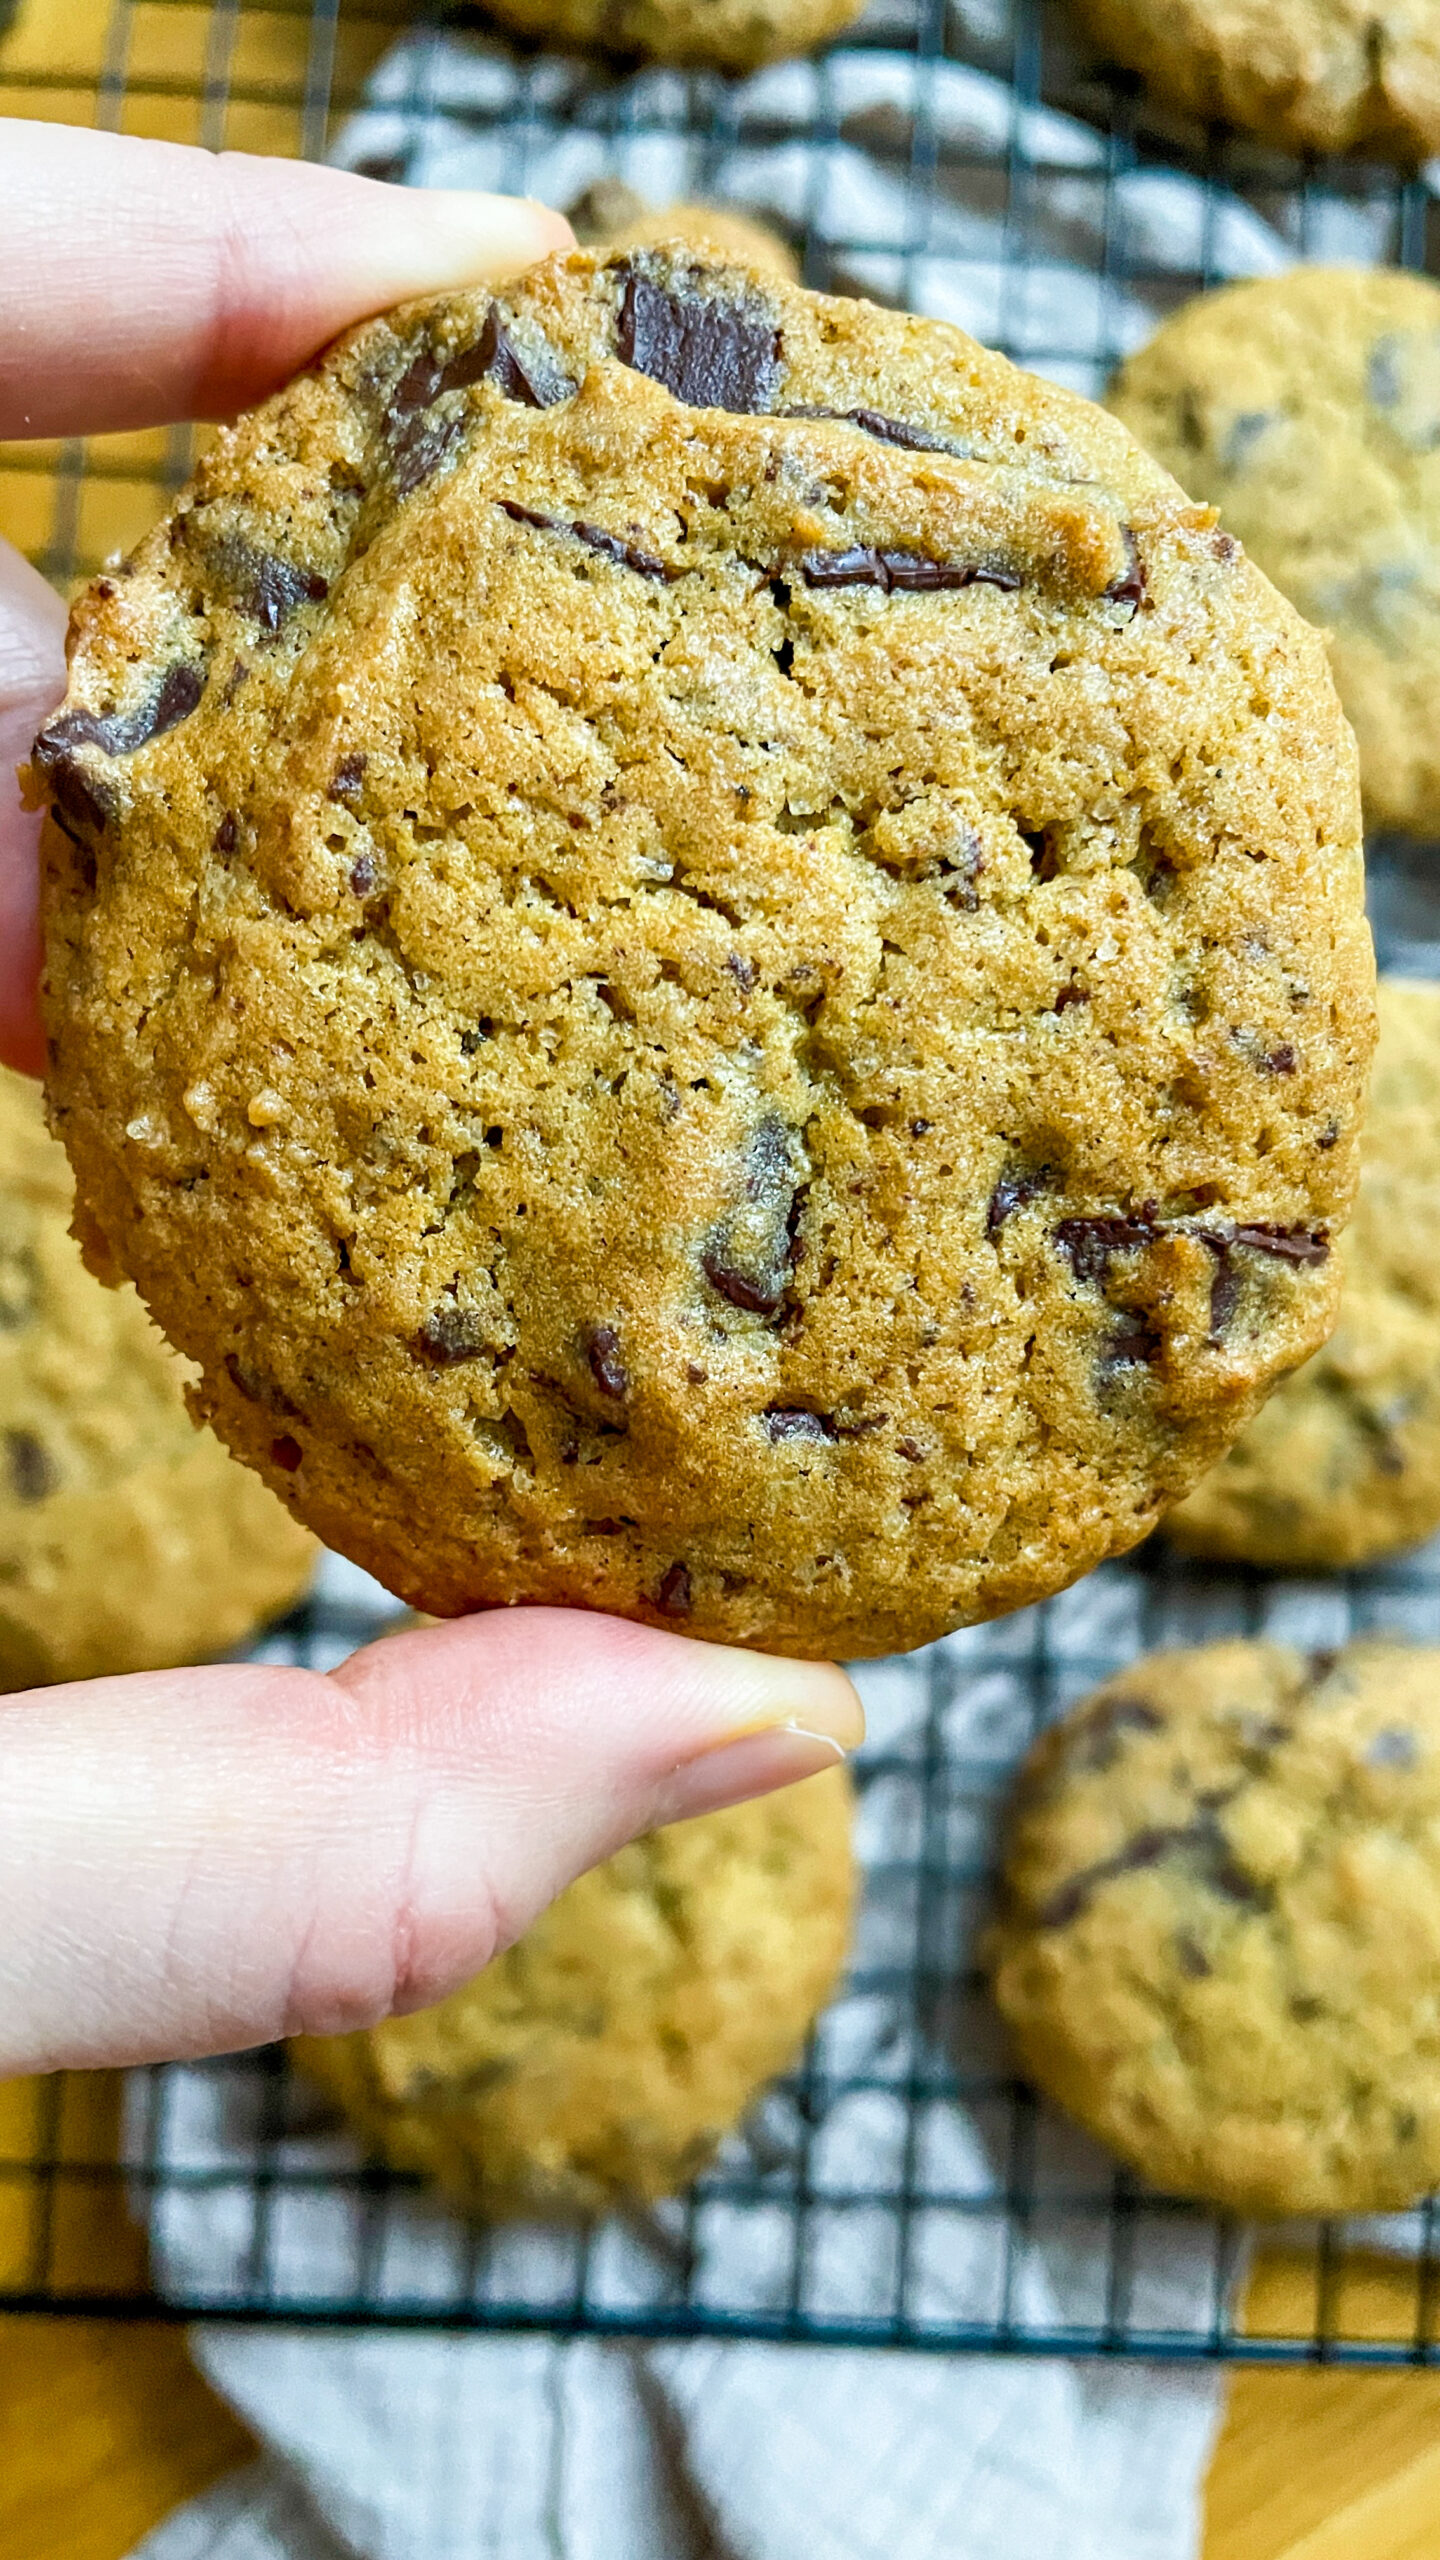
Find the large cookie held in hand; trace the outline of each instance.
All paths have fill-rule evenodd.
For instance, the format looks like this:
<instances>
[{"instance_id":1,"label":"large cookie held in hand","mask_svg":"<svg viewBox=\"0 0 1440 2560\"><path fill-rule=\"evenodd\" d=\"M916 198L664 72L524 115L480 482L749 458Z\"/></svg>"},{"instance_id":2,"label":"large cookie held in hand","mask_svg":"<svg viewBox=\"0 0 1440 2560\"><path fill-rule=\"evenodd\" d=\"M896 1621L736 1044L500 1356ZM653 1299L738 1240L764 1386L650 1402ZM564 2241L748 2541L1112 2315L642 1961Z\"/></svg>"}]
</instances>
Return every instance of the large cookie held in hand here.
<instances>
[{"instance_id":1,"label":"large cookie held in hand","mask_svg":"<svg viewBox=\"0 0 1440 2560\"><path fill-rule=\"evenodd\" d=\"M52 806L46 895L52 1110L75 1160L91 1231L203 1370L205 1411L307 1521L425 1610L523 1600L579 1603L792 1652L882 1652L1035 1599L1142 1536L1330 1327L1373 1013L1353 753L1316 637L1113 420L938 325L812 294L674 247L554 261L498 299L473 292L369 324L218 443L165 525L77 608L69 698L36 747Z\"/></svg>"}]
</instances>

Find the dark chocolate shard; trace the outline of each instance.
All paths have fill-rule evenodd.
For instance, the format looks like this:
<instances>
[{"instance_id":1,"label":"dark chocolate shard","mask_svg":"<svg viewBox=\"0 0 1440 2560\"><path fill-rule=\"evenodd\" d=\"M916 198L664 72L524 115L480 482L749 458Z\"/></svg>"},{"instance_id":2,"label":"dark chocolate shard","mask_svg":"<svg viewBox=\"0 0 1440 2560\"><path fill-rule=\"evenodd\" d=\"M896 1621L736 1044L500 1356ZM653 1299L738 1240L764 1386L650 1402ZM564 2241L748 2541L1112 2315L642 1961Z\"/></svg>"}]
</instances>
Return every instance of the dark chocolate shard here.
<instances>
[{"instance_id":1,"label":"dark chocolate shard","mask_svg":"<svg viewBox=\"0 0 1440 2560\"><path fill-rule=\"evenodd\" d=\"M999 1233L1008 1218L1044 1189L1049 1179L1048 1168L1030 1168L1014 1165L1003 1169L991 1194L986 1213L986 1234L992 1237Z\"/></svg>"},{"instance_id":2,"label":"dark chocolate shard","mask_svg":"<svg viewBox=\"0 0 1440 2560\"><path fill-rule=\"evenodd\" d=\"M1163 1729L1164 1719L1160 1712L1144 1698L1123 1693L1105 1697L1077 1719L1066 1736L1065 1767L1069 1773L1101 1772L1111 1767L1119 1756L1122 1736L1131 1732L1155 1732Z\"/></svg>"},{"instance_id":3,"label":"dark chocolate shard","mask_svg":"<svg viewBox=\"0 0 1440 2560\"><path fill-rule=\"evenodd\" d=\"M11 1429L6 1434L7 1473L11 1490L17 1500L27 1504L40 1502L57 1489L59 1478L55 1462L40 1439L27 1429Z\"/></svg>"},{"instance_id":4,"label":"dark chocolate shard","mask_svg":"<svg viewBox=\"0 0 1440 2560\"><path fill-rule=\"evenodd\" d=\"M1159 1332L1141 1316L1127 1311L1118 1316L1102 1347L1101 1357L1104 1368L1111 1371L1124 1367L1153 1364L1163 1350L1163 1339Z\"/></svg>"},{"instance_id":5,"label":"dark chocolate shard","mask_svg":"<svg viewBox=\"0 0 1440 2560\"><path fill-rule=\"evenodd\" d=\"M1235 1226L1232 1232L1232 1242L1301 1265L1322 1263L1329 1255L1329 1239L1327 1231L1260 1223Z\"/></svg>"},{"instance_id":6,"label":"dark chocolate shard","mask_svg":"<svg viewBox=\"0 0 1440 2560\"><path fill-rule=\"evenodd\" d=\"M964 443L944 437L909 422L895 419L866 407L837 410L809 405L795 405L776 412L781 417L853 425L876 439L904 450L947 454L959 458L967 458L970 450Z\"/></svg>"},{"instance_id":7,"label":"dark chocolate shard","mask_svg":"<svg viewBox=\"0 0 1440 2560\"><path fill-rule=\"evenodd\" d=\"M411 427L393 440L392 482L397 496L404 497L410 495L454 458L463 442L466 422L463 413L457 412L437 419L423 414Z\"/></svg>"},{"instance_id":8,"label":"dark chocolate shard","mask_svg":"<svg viewBox=\"0 0 1440 2560\"><path fill-rule=\"evenodd\" d=\"M265 1374L232 1353L226 1356L224 1365L228 1375L240 1394L280 1418L293 1419L302 1418L298 1407L282 1388Z\"/></svg>"},{"instance_id":9,"label":"dark chocolate shard","mask_svg":"<svg viewBox=\"0 0 1440 2560\"><path fill-rule=\"evenodd\" d=\"M262 633L277 634L292 613L306 602L322 602L329 594L329 580L295 563L238 541L225 546L220 568L238 609L254 620Z\"/></svg>"},{"instance_id":10,"label":"dark chocolate shard","mask_svg":"<svg viewBox=\"0 0 1440 2560\"><path fill-rule=\"evenodd\" d=\"M586 1357L595 1384L603 1395L614 1401L623 1403L628 1396L630 1381L627 1369L621 1356L619 1337L615 1328L607 1323L590 1328L586 1340Z\"/></svg>"},{"instance_id":11,"label":"dark chocolate shard","mask_svg":"<svg viewBox=\"0 0 1440 2560\"><path fill-rule=\"evenodd\" d=\"M544 355L520 348L508 332L495 305L491 306L476 348L451 359L442 371L439 388L442 392L484 378L491 379L506 397L539 410L557 404L570 396L575 387L548 349Z\"/></svg>"},{"instance_id":12,"label":"dark chocolate shard","mask_svg":"<svg viewBox=\"0 0 1440 2560\"><path fill-rule=\"evenodd\" d=\"M1093 1215L1067 1218L1058 1222L1053 1234L1056 1246L1069 1260L1078 1278L1085 1280L1103 1280L1113 1254L1146 1248L1154 1243L1159 1231L1152 1216Z\"/></svg>"},{"instance_id":13,"label":"dark chocolate shard","mask_svg":"<svg viewBox=\"0 0 1440 2560\"><path fill-rule=\"evenodd\" d=\"M798 565L806 585L815 590L865 585L887 593L952 591L983 584L1011 593L1021 587L1019 573L989 564L938 561L917 553L855 545L836 552L814 550L801 556Z\"/></svg>"},{"instance_id":14,"label":"dark chocolate shard","mask_svg":"<svg viewBox=\"0 0 1440 2560\"><path fill-rule=\"evenodd\" d=\"M1128 526L1122 529L1128 564L1124 572L1105 589L1105 597L1110 603L1130 606L1132 616L1146 598L1147 586L1145 570L1132 529Z\"/></svg>"},{"instance_id":15,"label":"dark chocolate shard","mask_svg":"<svg viewBox=\"0 0 1440 2560\"><path fill-rule=\"evenodd\" d=\"M689 406L718 408L737 414L763 414L771 408L781 372L781 337L770 312L758 301L743 302L673 290L639 268L627 269L617 319L616 348L622 362L654 380Z\"/></svg>"},{"instance_id":16,"label":"dark chocolate shard","mask_svg":"<svg viewBox=\"0 0 1440 2560\"><path fill-rule=\"evenodd\" d=\"M352 751L340 756L326 794L329 799L336 802L350 804L358 800L363 780L368 764L368 755L362 751Z\"/></svg>"},{"instance_id":17,"label":"dark chocolate shard","mask_svg":"<svg viewBox=\"0 0 1440 2560\"><path fill-rule=\"evenodd\" d=\"M1220 1342L1233 1320L1241 1295L1241 1279L1233 1264L1228 1247L1222 1239L1206 1238L1218 1246L1216 1266L1211 1285L1209 1316L1209 1340L1213 1345Z\"/></svg>"},{"instance_id":18,"label":"dark chocolate shard","mask_svg":"<svg viewBox=\"0 0 1440 2560\"><path fill-rule=\"evenodd\" d=\"M239 837L239 825L236 813L227 810L217 825L211 844L212 853L226 859L237 851Z\"/></svg>"},{"instance_id":19,"label":"dark chocolate shard","mask_svg":"<svg viewBox=\"0 0 1440 2560\"><path fill-rule=\"evenodd\" d=\"M755 1278L727 1262L722 1253L713 1248L707 1248L701 1258L701 1265L706 1278L717 1293L739 1309L769 1317L777 1312L784 1296L785 1280L782 1276L772 1282L769 1277Z\"/></svg>"},{"instance_id":20,"label":"dark chocolate shard","mask_svg":"<svg viewBox=\"0 0 1440 2560\"><path fill-rule=\"evenodd\" d=\"M514 522L575 539L594 552L653 580L668 581L676 574L659 557L640 546L584 521L556 518L525 507L517 502L501 499L497 503Z\"/></svg>"},{"instance_id":21,"label":"dark chocolate shard","mask_svg":"<svg viewBox=\"0 0 1440 2560\"><path fill-rule=\"evenodd\" d=\"M765 1409L762 1419L766 1434L772 1443L795 1441L819 1442L832 1440L839 1436L832 1417L808 1409L784 1407L773 1405Z\"/></svg>"},{"instance_id":22,"label":"dark chocolate shard","mask_svg":"<svg viewBox=\"0 0 1440 2560\"><path fill-rule=\"evenodd\" d=\"M33 749L36 762L49 777L78 750L93 746L111 758L131 755L181 724L197 708L205 689L206 671L195 662L181 661L169 668L153 694L127 712L100 715L82 707L63 712L40 732Z\"/></svg>"},{"instance_id":23,"label":"dark chocolate shard","mask_svg":"<svg viewBox=\"0 0 1440 2560\"><path fill-rule=\"evenodd\" d=\"M681 1560L670 1565L663 1577L656 1593L655 1605L662 1614L672 1617L686 1617L692 1612L692 1586L688 1568Z\"/></svg>"},{"instance_id":24,"label":"dark chocolate shard","mask_svg":"<svg viewBox=\"0 0 1440 2560\"><path fill-rule=\"evenodd\" d=\"M417 1355L435 1366L448 1367L483 1357L488 1347L483 1321L477 1311L460 1307L454 1300L442 1300L424 1321L415 1344Z\"/></svg>"},{"instance_id":25,"label":"dark chocolate shard","mask_svg":"<svg viewBox=\"0 0 1440 2560\"><path fill-rule=\"evenodd\" d=\"M1143 1827L1118 1851L1076 1874L1053 1893L1034 1916L1039 1928L1065 1927L1083 1914L1098 1891L1110 1881L1172 1861L1181 1864L1212 1892L1244 1909L1259 1911L1269 1908L1271 1897L1267 1889L1240 1867L1216 1817L1216 1805L1207 1802L1186 1825Z\"/></svg>"},{"instance_id":26,"label":"dark chocolate shard","mask_svg":"<svg viewBox=\"0 0 1440 2560\"><path fill-rule=\"evenodd\" d=\"M803 1200L801 1187L803 1160L798 1141L777 1114L770 1112L754 1127L746 1148L743 1198L710 1235L701 1256L701 1267L711 1286L729 1303L745 1311L772 1318L782 1306L796 1254L796 1236Z\"/></svg>"}]
</instances>

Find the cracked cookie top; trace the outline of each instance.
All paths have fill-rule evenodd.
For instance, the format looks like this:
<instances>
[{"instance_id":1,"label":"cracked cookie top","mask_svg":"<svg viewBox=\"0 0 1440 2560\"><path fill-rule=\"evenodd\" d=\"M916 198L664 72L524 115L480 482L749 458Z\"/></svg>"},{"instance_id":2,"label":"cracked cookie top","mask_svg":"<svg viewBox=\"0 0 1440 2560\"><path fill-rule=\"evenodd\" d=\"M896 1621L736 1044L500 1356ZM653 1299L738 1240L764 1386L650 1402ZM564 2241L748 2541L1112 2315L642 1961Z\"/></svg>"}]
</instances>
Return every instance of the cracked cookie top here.
<instances>
[{"instance_id":1,"label":"cracked cookie top","mask_svg":"<svg viewBox=\"0 0 1440 2560\"><path fill-rule=\"evenodd\" d=\"M1256 2214L1363 2212L1404 2207L1440 2178L1440 1652L1374 1640L1307 1657L1280 1645L1238 1642L1142 1657L1041 1738L1022 1775L1009 1838L1000 1916L988 1946L994 1989L1024 2066L1044 2089L1156 2186Z\"/></svg>"},{"instance_id":2,"label":"cracked cookie top","mask_svg":"<svg viewBox=\"0 0 1440 2560\"><path fill-rule=\"evenodd\" d=\"M554 260L500 296L472 291L367 324L219 442L159 530L77 606L68 699L35 747L46 796L50 1106L75 1160L92 1249L134 1275L168 1332L203 1368L203 1411L323 1535L432 1612L521 1599L585 1603L789 1651L882 1652L1039 1597L1142 1535L1330 1326L1372 1022L1353 753L1316 638L1113 419L935 324L815 295L676 246Z\"/></svg>"}]
</instances>

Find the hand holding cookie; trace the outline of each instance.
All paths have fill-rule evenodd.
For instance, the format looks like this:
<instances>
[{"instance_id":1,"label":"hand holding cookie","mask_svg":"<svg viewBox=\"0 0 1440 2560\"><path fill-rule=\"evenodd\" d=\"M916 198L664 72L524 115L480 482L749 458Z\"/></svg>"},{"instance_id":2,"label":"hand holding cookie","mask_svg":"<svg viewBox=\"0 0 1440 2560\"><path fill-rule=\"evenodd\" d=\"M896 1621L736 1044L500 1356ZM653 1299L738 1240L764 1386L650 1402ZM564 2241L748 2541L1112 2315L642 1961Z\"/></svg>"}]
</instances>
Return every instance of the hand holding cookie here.
<instances>
[{"instance_id":1,"label":"hand holding cookie","mask_svg":"<svg viewBox=\"0 0 1440 2560\"><path fill-rule=\"evenodd\" d=\"M240 2048L288 2031L353 2028L442 1996L515 1937L567 1882L635 1834L831 1766L860 1737L859 1705L839 1672L695 1643L599 1617L523 1609L393 1638L329 1675L241 1664L60 1686L7 1699L0 1721L0 2072ZM340 328L407 293L503 275L565 238L557 216L491 198L404 194L336 173L33 127L9 127L0 179L0 226L14 249L0 293L0 433L48 435L140 426L182 414L223 415L270 389ZM63 607L32 570L4 553L0 573L0 1045L13 1063L36 1066L34 893L36 820L21 813L12 768L63 690Z\"/></svg>"}]
</instances>

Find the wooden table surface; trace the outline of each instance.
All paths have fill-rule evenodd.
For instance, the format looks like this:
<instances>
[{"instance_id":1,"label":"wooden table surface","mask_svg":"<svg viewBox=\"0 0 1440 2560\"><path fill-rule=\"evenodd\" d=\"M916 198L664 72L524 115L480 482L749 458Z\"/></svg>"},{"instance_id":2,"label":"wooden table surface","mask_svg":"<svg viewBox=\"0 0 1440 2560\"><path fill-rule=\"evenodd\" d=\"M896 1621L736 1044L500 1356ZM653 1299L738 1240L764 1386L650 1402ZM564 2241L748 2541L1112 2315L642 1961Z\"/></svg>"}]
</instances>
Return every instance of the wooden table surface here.
<instances>
[{"instance_id":1,"label":"wooden table surface","mask_svg":"<svg viewBox=\"0 0 1440 2560\"><path fill-rule=\"evenodd\" d=\"M247 2456L249 2440L188 2363L180 2331L161 2325L19 2317L0 2320L0 2560L119 2560L170 2509ZM1436 2560L1440 2553L1440 2374L1239 2370L1230 2382L1226 2419L1208 2484L1204 2560ZM244 0L218 8L161 0L22 0L17 27L0 45L0 115L25 115L285 153L301 148L311 33L305 14L279 0ZM59 523L51 451L0 449L0 531L43 560L72 547L82 568L143 532L158 505L154 470L173 461L174 447L158 435L103 439L91 449L102 470L84 486L74 527ZM64 2240L68 2269L104 2269L107 2283L138 2263L138 2243L113 2193L97 2190ZM1249 2325L1261 2331L1305 2330L1311 2308L1309 2274L1277 2260L1261 2262L1249 2294ZM1346 2299L1347 2322L1377 2335L1405 2333L1414 2317L1409 2285L1391 2272L1367 2270ZM386 0L341 10L334 49L337 79L352 88L384 45ZM0 2152L22 2135L39 2093L25 2083L0 2091ZM98 2075L83 2101L102 2143L113 2128L114 2087ZM0 2184L0 2261L19 2193Z\"/></svg>"}]
</instances>

